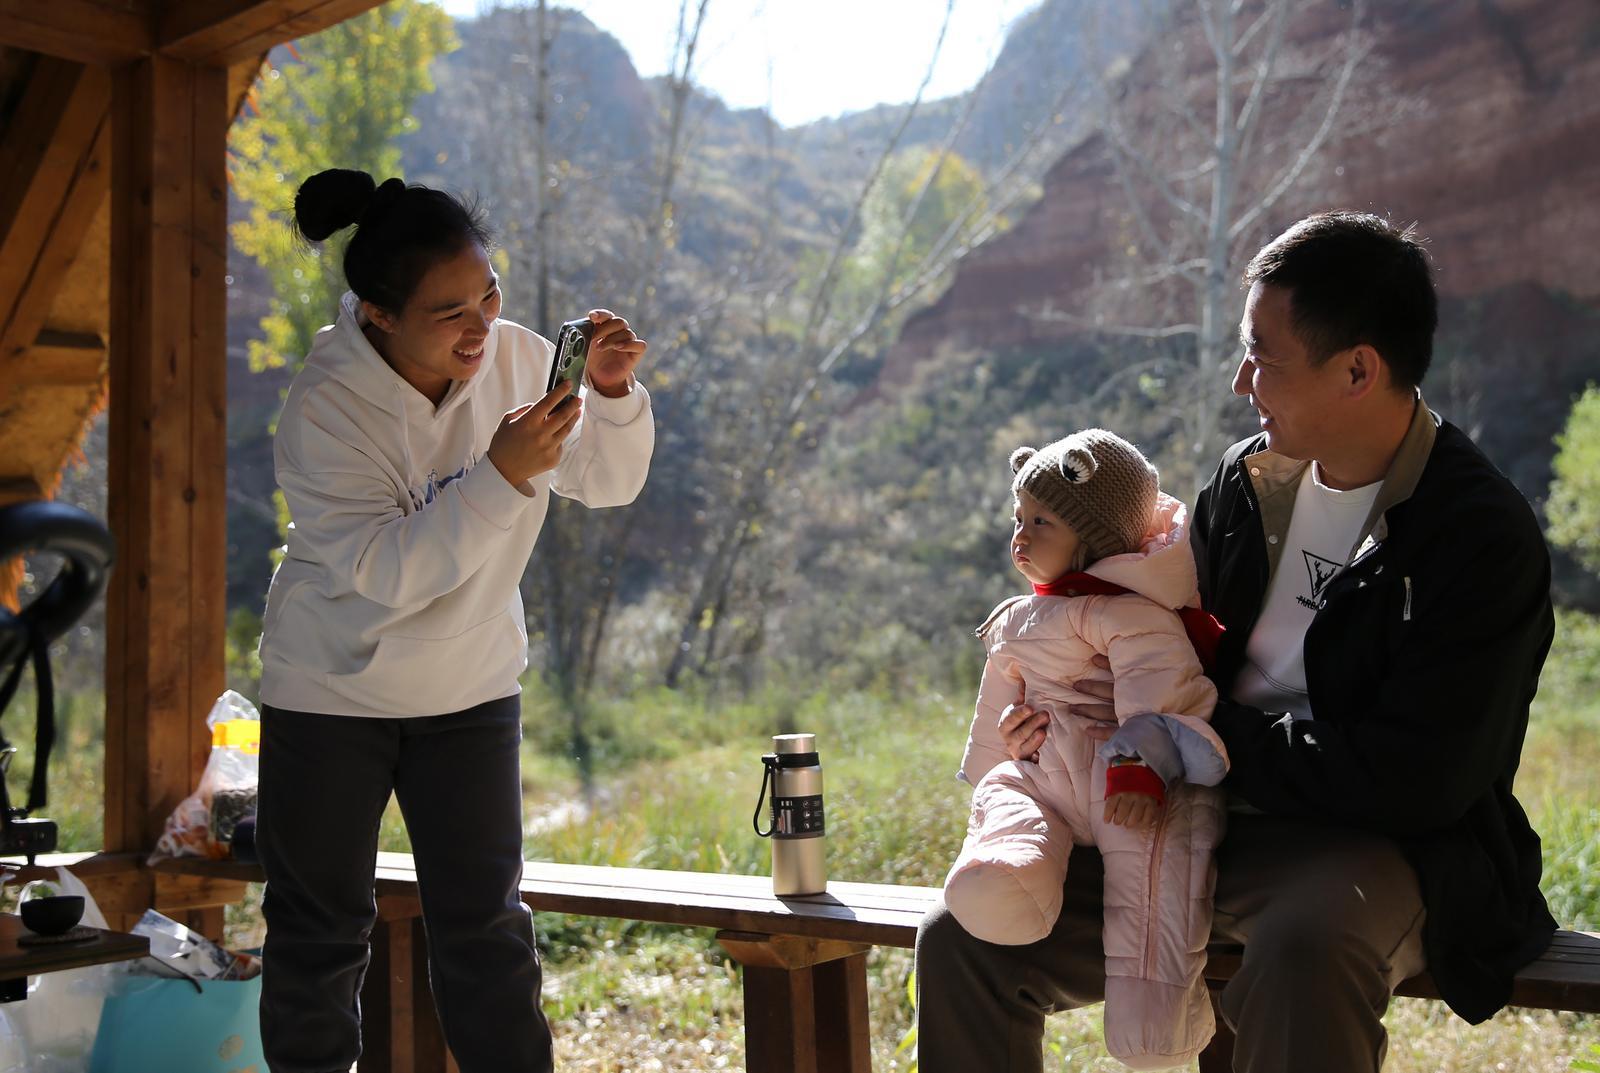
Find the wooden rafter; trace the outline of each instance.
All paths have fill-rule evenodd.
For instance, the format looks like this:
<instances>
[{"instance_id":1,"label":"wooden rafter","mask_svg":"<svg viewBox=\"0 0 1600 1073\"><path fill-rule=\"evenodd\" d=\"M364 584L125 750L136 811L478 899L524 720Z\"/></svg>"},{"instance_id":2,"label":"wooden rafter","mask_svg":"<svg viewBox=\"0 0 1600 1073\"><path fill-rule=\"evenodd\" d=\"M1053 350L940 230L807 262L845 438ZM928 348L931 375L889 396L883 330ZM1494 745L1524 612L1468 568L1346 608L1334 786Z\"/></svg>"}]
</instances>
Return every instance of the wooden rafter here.
<instances>
[{"instance_id":1,"label":"wooden rafter","mask_svg":"<svg viewBox=\"0 0 1600 1073\"><path fill-rule=\"evenodd\" d=\"M228 65L228 96L230 121L238 118L267 59L267 53L263 52L260 56Z\"/></svg>"},{"instance_id":2,"label":"wooden rafter","mask_svg":"<svg viewBox=\"0 0 1600 1073\"><path fill-rule=\"evenodd\" d=\"M43 489L32 477L10 476L0 476L0 506L43 498ZM0 585L0 604L16 609L14 603L9 599L15 592L14 581L9 589L4 585ZM21 562L20 558L15 561L20 568Z\"/></svg>"},{"instance_id":3,"label":"wooden rafter","mask_svg":"<svg viewBox=\"0 0 1600 1073\"><path fill-rule=\"evenodd\" d=\"M0 0L0 43L82 63L111 64L128 61L151 52L155 42L148 0Z\"/></svg>"},{"instance_id":4,"label":"wooden rafter","mask_svg":"<svg viewBox=\"0 0 1600 1073\"><path fill-rule=\"evenodd\" d=\"M258 57L276 45L317 32L379 5L379 0L105 0L0 0L0 43L83 63L115 65L157 54L209 66L225 67Z\"/></svg>"},{"instance_id":5,"label":"wooden rafter","mask_svg":"<svg viewBox=\"0 0 1600 1073\"><path fill-rule=\"evenodd\" d=\"M168 0L157 17L156 46L163 54L192 61L224 66L257 57L275 45L328 28L378 5L381 0Z\"/></svg>"},{"instance_id":6,"label":"wooden rafter","mask_svg":"<svg viewBox=\"0 0 1600 1073\"><path fill-rule=\"evenodd\" d=\"M104 69L49 57L40 57L15 116L0 138L0 302L0 399L18 383L16 373L27 351L36 344L53 301L109 189L110 77Z\"/></svg>"},{"instance_id":7,"label":"wooden rafter","mask_svg":"<svg viewBox=\"0 0 1600 1073\"><path fill-rule=\"evenodd\" d=\"M105 343L98 334L45 330L11 367L5 378L8 385L14 387L50 386L54 387L91 386L102 383L106 377L108 355Z\"/></svg>"}]
</instances>

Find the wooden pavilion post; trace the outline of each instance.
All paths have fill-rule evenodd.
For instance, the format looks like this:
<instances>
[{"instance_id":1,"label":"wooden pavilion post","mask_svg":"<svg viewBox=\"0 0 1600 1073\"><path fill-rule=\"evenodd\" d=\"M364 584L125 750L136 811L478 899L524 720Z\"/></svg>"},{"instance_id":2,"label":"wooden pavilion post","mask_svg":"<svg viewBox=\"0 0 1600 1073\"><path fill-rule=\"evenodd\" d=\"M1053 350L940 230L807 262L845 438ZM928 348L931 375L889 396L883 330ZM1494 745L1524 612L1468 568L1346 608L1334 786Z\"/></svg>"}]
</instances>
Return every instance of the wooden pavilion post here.
<instances>
[{"instance_id":1,"label":"wooden pavilion post","mask_svg":"<svg viewBox=\"0 0 1600 1073\"><path fill-rule=\"evenodd\" d=\"M113 70L109 513L120 550L108 593L105 850L146 850L155 843L172 808L195 787L210 745L204 717L224 684L226 404L226 139L229 120L228 69L155 54L120 65ZM220 935L221 908L191 912L190 924Z\"/></svg>"}]
</instances>

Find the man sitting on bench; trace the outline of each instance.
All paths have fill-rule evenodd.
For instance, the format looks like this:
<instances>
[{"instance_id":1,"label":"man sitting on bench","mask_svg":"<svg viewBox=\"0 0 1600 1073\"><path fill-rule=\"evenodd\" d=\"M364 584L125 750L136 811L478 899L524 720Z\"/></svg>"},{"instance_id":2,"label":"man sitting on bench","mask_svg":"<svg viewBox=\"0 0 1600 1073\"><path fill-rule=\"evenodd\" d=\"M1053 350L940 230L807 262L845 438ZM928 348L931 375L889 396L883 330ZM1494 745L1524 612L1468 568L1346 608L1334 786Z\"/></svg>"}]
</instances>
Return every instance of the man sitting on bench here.
<instances>
[{"instance_id":1,"label":"man sitting on bench","mask_svg":"<svg viewBox=\"0 0 1600 1073\"><path fill-rule=\"evenodd\" d=\"M1257 410L1261 433L1230 448L1196 504L1193 539L1205 606L1227 627L1212 671L1222 696L1212 721L1232 757L1230 829L1217 856L1215 937L1244 944L1243 964L1221 994L1220 1011L1236 1033L1235 1069L1241 1073L1379 1070L1388 1041L1380 1019L1398 982L1427 968L1450 1008L1475 1024L1505 1005L1516 970L1543 952L1556 928L1539 891L1540 842L1511 791L1533 696L1553 634L1548 550L1530 507L1462 431L1429 411L1418 389L1430 359L1438 308L1427 260L1415 236L1371 215L1332 212L1304 219L1267 245L1248 266L1241 360L1231 387ZM968 936L941 905L924 918L917 945L918 1067L925 1073L1041 1070L1044 1015L1102 999L1101 870L1093 850L1078 850L1070 863L1063 912L1051 936L1031 946L994 946ZM1001 722L1012 757L1037 751L1049 716L1018 705ZM1110 719L1109 705L1073 704L1073 713ZM1110 682L1087 682L1083 693L1109 700Z\"/></svg>"}]
</instances>

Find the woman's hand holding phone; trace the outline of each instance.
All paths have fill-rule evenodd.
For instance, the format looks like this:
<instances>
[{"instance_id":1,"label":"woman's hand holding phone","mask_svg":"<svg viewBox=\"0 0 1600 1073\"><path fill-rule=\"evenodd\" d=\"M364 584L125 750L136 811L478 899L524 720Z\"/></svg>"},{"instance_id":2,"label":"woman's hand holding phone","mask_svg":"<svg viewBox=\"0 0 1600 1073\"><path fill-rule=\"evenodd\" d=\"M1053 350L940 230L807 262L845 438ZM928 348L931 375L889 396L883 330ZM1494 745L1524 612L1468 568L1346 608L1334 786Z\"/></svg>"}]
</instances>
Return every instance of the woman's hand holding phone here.
<instances>
[{"instance_id":1,"label":"woman's hand holding phone","mask_svg":"<svg viewBox=\"0 0 1600 1073\"><path fill-rule=\"evenodd\" d=\"M574 398L565 406L559 404L573 393L571 382L562 381L539 401L509 412L504 416L492 439L487 456L507 481L515 487L531 478L555 469L561 459L564 442L581 415L582 399Z\"/></svg>"},{"instance_id":2,"label":"woman's hand holding phone","mask_svg":"<svg viewBox=\"0 0 1600 1073\"><path fill-rule=\"evenodd\" d=\"M626 320L605 309L596 309L589 312L588 317L595 325L589 345L587 376L594 389L606 397L620 397L629 393L631 377L649 345L646 341L637 337Z\"/></svg>"}]
</instances>

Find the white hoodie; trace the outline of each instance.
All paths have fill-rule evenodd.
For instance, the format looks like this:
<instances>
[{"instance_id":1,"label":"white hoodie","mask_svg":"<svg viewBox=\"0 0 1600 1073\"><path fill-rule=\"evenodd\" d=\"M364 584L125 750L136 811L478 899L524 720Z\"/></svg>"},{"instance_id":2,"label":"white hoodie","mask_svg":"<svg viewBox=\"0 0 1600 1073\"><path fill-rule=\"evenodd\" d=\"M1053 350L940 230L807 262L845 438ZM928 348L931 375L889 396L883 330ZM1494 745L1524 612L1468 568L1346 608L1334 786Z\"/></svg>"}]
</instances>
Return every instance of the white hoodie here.
<instances>
[{"instance_id":1,"label":"white hoodie","mask_svg":"<svg viewBox=\"0 0 1600 1073\"><path fill-rule=\"evenodd\" d=\"M284 557L270 585L263 625L261 700L277 708L337 715L391 717L442 715L517 693L527 659L527 635L518 585L545 517L551 490L595 508L630 503L642 488L653 449L654 427L647 391L635 382L629 395L614 399L584 390L584 411L555 470L513 487L485 455L505 412L542 398L554 347L517 323L497 319L486 338L481 367L470 380L454 382L437 409L384 362L362 333L357 299L346 293L337 323L320 331L287 396L275 439L275 471L292 519Z\"/></svg>"}]
</instances>

